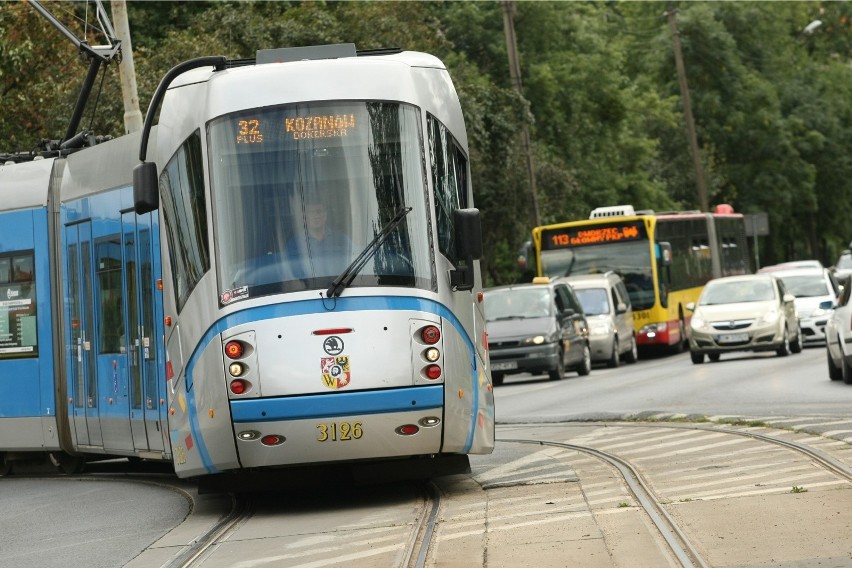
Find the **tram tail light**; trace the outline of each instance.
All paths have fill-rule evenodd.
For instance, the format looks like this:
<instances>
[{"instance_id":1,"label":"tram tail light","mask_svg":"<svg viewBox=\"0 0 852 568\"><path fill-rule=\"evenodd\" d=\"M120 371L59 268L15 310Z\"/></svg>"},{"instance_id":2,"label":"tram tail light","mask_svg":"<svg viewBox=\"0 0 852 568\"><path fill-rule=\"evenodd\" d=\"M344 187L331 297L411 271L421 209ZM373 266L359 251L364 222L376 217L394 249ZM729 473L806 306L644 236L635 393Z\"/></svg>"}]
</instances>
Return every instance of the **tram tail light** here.
<instances>
[{"instance_id":1,"label":"tram tail light","mask_svg":"<svg viewBox=\"0 0 852 568\"><path fill-rule=\"evenodd\" d=\"M442 374L442 370L440 366L436 364L432 364L424 367L424 373L427 379L436 380L440 378Z\"/></svg>"},{"instance_id":2,"label":"tram tail light","mask_svg":"<svg viewBox=\"0 0 852 568\"><path fill-rule=\"evenodd\" d=\"M419 432L419 427L414 424L408 424L400 426L396 429L396 433L400 435L407 436L413 435Z\"/></svg>"},{"instance_id":3,"label":"tram tail light","mask_svg":"<svg viewBox=\"0 0 852 568\"><path fill-rule=\"evenodd\" d=\"M281 444L285 442L286 438L283 436L275 434L266 435L261 438L261 443L266 446L276 446Z\"/></svg>"},{"instance_id":4,"label":"tram tail light","mask_svg":"<svg viewBox=\"0 0 852 568\"><path fill-rule=\"evenodd\" d=\"M440 339L441 335L440 331L438 327L433 325L428 325L421 330L421 337L424 342L429 345L433 345L437 343Z\"/></svg>"},{"instance_id":5,"label":"tram tail light","mask_svg":"<svg viewBox=\"0 0 852 568\"><path fill-rule=\"evenodd\" d=\"M225 354L231 359L239 359L243 355L244 351L244 347L242 343L238 341L229 341L225 346Z\"/></svg>"},{"instance_id":6,"label":"tram tail light","mask_svg":"<svg viewBox=\"0 0 852 568\"><path fill-rule=\"evenodd\" d=\"M249 390L251 386L249 382L241 379L236 379L230 382L229 387L232 393L238 395L243 394Z\"/></svg>"}]
</instances>

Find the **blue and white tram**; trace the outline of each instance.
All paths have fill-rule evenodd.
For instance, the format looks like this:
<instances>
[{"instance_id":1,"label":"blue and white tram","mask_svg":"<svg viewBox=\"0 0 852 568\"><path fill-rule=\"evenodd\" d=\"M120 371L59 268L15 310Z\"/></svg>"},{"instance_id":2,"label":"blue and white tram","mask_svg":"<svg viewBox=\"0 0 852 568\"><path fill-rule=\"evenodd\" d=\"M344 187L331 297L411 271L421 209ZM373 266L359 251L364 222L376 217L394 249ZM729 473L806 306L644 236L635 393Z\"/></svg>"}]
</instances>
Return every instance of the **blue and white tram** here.
<instances>
[{"instance_id":1,"label":"blue and white tram","mask_svg":"<svg viewBox=\"0 0 852 568\"><path fill-rule=\"evenodd\" d=\"M0 214L0 265L32 262L36 276L28 312L14 303L0 317L0 389L12 402L0 407L0 449L8 460L27 450L49 451L60 460L102 454L171 460L179 476L188 477L290 466L374 461L441 472L466 470L468 453L490 453L494 445L494 403L489 369L478 259L482 248L478 211L473 207L464 123L458 98L444 65L430 54L394 51L356 53L352 45L261 51L256 61L228 62L221 58L195 59L171 70L154 95L144 131L55 159L3 166L0 193L21 193L26 180L48 195L30 206L33 239L20 243L21 206ZM5 433L8 417L35 438L24 445ZM151 129L152 119L161 103L158 126Z\"/></svg>"}]
</instances>

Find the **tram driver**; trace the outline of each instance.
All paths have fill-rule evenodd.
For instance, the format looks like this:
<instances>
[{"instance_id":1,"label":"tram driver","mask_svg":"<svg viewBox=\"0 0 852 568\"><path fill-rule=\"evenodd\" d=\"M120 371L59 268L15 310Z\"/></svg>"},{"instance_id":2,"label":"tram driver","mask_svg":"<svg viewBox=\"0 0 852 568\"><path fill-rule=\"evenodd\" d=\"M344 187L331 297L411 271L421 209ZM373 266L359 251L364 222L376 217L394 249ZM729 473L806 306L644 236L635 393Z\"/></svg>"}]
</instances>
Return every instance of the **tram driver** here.
<instances>
[{"instance_id":1,"label":"tram driver","mask_svg":"<svg viewBox=\"0 0 852 568\"><path fill-rule=\"evenodd\" d=\"M311 197L304 203L304 226L295 232L287 242L286 251L294 269L294 277L301 278L337 275L345 269L352 256L353 246L350 237L328 223L328 208L322 200L316 197Z\"/></svg>"}]
</instances>

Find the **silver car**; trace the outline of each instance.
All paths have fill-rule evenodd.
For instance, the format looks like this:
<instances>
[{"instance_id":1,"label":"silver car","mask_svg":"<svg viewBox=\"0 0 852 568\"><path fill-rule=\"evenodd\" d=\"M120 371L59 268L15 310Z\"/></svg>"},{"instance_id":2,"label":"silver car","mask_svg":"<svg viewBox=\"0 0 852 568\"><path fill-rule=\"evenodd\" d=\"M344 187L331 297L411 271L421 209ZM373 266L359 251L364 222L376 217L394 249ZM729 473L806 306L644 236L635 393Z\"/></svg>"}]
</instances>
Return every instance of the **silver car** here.
<instances>
[{"instance_id":1,"label":"silver car","mask_svg":"<svg viewBox=\"0 0 852 568\"><path fill-rule=\"evenodd\" d=\"M719 278L712 280L705 285L697 304L691 302L685 307L693 312L688 329L690 351L693 364L703 363L706 354L713 361L718 361L722 353L738 351L774 351L780 356L801 352L802 338L795 307L795 297L788 292L780 279L768 274L757 274Z\"/></svg>"},{"instance_id":2,"label":"silver car","mask_svg":"<svg viewBox=\"0 0 852 568\"><path fill-rule=\"evenodd\" d=\"M618 367L622 358L629 363L637 362L638 355L631 303L626 287L620 276L614 272L610 271L605 273L570 276L559 280L569 282L582 306L588 323L592 360L596 362L604 362L610 367Z\"/></svg>"}]
</instances>

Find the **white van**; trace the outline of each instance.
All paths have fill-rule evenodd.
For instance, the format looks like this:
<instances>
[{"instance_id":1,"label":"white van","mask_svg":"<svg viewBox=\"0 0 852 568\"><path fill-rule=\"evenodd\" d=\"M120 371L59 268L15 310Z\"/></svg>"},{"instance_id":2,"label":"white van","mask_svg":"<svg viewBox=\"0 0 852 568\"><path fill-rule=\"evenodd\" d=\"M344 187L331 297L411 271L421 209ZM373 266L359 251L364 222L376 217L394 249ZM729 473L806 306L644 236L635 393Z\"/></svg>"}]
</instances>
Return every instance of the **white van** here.
<instances>
[{"instance_id":1,"label":"white van","mask_svg":"<svg viewBox=\"0 0 852 568\"><path fill-rule=\"evenodd\" d=\"M604 362L610 367L617 367L622 359L633 364L638 358L631 303L627 290L621 277L614 272L610 271L605 273L569 276L562 279L571 285L585 312L589 328L590 343L593 361Z\"/></svg>"}]
</instances>

